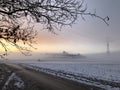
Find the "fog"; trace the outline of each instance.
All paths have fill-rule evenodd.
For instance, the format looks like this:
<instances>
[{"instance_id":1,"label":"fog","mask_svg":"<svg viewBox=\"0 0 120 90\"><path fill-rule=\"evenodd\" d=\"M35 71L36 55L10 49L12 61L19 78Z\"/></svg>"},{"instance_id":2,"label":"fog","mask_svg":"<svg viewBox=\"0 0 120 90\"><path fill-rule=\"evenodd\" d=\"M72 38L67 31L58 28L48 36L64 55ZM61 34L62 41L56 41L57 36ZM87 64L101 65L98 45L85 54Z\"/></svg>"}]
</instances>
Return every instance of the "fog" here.
<instances>
[{"instance_id":1,"label":"fog","mask_svg":"<svg viewBox=\"0 0 120 90\"><path fill-rule=\"evenodd\" d=\"M62 53L53 53L55 54L46 53L42 54L44 53L33 53L29 56L26 56L20 53L13 53L9 54L6 58L9 60L7 61L12 61L10 60L15 61L13 60L17 61L15 60L20 61L25 61L23 60L32 61L47 62L47 61L52 62L50 61L64 62L62 61L69 62L90 62L94 63L92 62L107 63L120 63L120 52L115 52L111 53L108 53L110 54L104 53L90 54L86 54L78 56L76 55L78 54L72 54L76 56L73 56L65 55Z\"/></svg>"}]
</instances>

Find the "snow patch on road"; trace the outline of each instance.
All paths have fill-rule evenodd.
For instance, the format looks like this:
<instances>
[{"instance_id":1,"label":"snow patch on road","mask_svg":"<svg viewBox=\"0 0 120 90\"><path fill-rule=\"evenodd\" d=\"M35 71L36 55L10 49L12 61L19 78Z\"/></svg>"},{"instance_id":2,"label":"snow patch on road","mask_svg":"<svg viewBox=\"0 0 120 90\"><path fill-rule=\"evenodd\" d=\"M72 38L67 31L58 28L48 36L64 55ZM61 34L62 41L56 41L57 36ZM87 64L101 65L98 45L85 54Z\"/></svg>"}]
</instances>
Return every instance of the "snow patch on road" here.
<instances>
[{"instance_id":1,"label":"snow patch on road","mask_svg":"<svg viewBox=\"0 0 120 90\"><path fill-rule=\"evenodd\" d=\"M22 89L20 88L24 88L24 82L20 79L22 78L18 77L15 73L12 73L8 78L8 79L5 83L2 89L2 90L6 90L11 81L14 80L15 81L14 86L17 86L15 87Z\"/></svg>"}]
</instances>

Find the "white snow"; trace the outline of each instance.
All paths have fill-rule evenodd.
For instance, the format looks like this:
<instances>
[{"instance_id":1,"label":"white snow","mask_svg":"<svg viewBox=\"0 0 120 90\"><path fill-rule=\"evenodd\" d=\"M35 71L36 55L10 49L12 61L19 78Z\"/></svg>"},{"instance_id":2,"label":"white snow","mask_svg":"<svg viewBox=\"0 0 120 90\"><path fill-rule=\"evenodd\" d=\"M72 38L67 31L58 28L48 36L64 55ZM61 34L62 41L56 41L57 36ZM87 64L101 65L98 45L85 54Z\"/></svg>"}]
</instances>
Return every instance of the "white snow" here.
<instances>
[{"instance_id":1,"label":"white snow","mask_svg":"<svg viewBox=\"0 0 120 90\"><path fill-rule=\"evenodd\" d=\"M21 64L24 65L26 67L39 71L45 72L49 74L50 74L64 78L76 81L78 82L87 84L96 86L101 87L106 89L106 88L110 90L117 90L117 89L119 90L120 88L119 89L114 87L114 88L111 86L107 84L105 86L103 83L99 82L99 80L103 80L108 82L119 83L120 85L120 64L104 64L90 63L76 62L78 63L70 62L63 62L65 63L61 62L62 63L58 62L43 62L39 63L31 63Z\"/></svg>"},{"instance_id":2,"label":"white snow","mask_svg":"<svg viewBox=\"0 0 120 90\"><path fill-rule=\"evenodd\" d=\"M77 58L77 60L74 60L74 58L70 58L58 57L57 56L53 57L53 56L50 58L51 60L50 62L48 56L47 59L49 60L45 61L40 58L40 60L39 61L35 60L18 61L14 61L14 63L21 64L26 67L39 71L45 72L49 74L50 74L64 78L71 80L77 81L78 82L87 84L96 86L101 87L108 90L120 90L120 57L120 53L118 54L119 53L115 54L109 56L107 55L96 55L90 56L84 59L81 59ZM101 81L105 81L107 82L106 84ZM52 62L52 57L54 59ZM111 85L114 84L116 85ZM117 85L116 87L114 86ZM65 58L65 62L64 60Z\"/></svg>"},{"instance_id":3,"label":"white snow","mask_svg":"<svg viewBox=\"0 0 120 90\"><path fill-rule=\"evenodd\" d=\"M7 81L5 83L2 89L2 90L6 90L8 85L9 85L11 80L15 80L15 81L14 85L19 88L20 88L20 89L24 87L24 82L20 79L22 78L18 77L15 73L12 73L9 77Z\"/></svg>"},{"instance_id":4,"label":"white snow","mask_svg":"<svg viewBox=\"0 0 120 90\"><path fill-rule=\"evenodd\" d=\"M57 63L49 62L49 63L47 62L45 63L29 63L29 65L35 66L43 68L51 69L52 70L63 71L72 73L76 74L80 74L85 76L94 77L100 79L107 80L111 81L120 82L120 64L100 64L94 63L96 64L92 63L81 63L79 62L75 63L71 62L73 63L67 63L63 62L65 63L59 63L61 62Z\"/></svg>"},{"instance_id":5,"label":"white snow","mask_svg":"<svg viewBox=\"0 0 120 90\"><path fill-rule=\"evenodd\" d=\"M24 82L21 78L16 75L15 74L14 78L16 81L14 84L15 86L21 89L22 88L24 88Z\"/></svg>"},{"instance_id":6,"label":"white snow","mask_svg":"<svg viewBox=\"0 0 120 90\"><path fill-rule=\"evenodd\" d=\"M15 75L15 73L12 73L9 77L7 81L5 83L2 89L2 90L6 90L6 88Z\"/></svg>"}]
</instances>

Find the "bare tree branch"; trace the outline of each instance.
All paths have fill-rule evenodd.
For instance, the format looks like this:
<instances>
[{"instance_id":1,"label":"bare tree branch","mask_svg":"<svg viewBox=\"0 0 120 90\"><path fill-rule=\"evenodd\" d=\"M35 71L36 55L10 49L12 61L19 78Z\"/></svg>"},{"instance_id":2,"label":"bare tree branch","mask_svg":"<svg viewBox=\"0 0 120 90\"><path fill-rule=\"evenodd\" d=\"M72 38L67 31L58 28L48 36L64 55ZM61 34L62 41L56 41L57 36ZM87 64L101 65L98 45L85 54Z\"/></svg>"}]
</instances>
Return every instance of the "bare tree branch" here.
<instances>
[{"instance_id":1,"label":"bare tree branch","mask_svg":"<svg viewBox=\"0 0 120 90\"><path fill-rule=\"evenodd\" d=\"M44 25L47 30L54 33L54 30L60 28L65 25L72 25L77 19L79 15L84 16L88 15L91 16L96 17L100 19L106 23L108 25L109 25L107 21L109 20L109 17L102 18L95 13L91 13L87 12L87 6L85 6L82 0L81 1L75 0L0 0L0 39L4 39L5 41L10 43L21 51L22 50L28 50L26 49L21 47L16 43L20 41L21 41L25 44L27 44L31 46L32 42L36 35L36 32L32 29L34 28L30 27L29 23L32 21L38 22ZM5 46L1 40L0 43L3 47L5 50L6 53L7 51L7 49L6 44ZM27 21L28 27L21 24L21 21L23 21L23 23ZM85 18L83 17L82 17L83 19Z\"/></svg>"}]
</instances>

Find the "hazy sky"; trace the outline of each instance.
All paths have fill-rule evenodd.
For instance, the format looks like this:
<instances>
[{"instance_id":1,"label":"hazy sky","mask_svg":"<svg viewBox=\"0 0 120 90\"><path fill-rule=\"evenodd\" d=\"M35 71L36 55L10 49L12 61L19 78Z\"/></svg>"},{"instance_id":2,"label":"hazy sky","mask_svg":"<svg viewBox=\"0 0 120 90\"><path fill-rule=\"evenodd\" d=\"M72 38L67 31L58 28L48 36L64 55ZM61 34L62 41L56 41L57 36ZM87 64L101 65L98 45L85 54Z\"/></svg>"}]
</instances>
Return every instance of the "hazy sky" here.
<instances>
[{"instance_id":1,"label":"hazy sky","mask_svg":"<svg viewBox=\"0 0 120 90\"><path fill-rule=\"evenodd\" d=\"M58 35L54 35L46 31L40 31L39 38L39 42L37 45L38 49L36 50L39 52L61 52L64 50L65 50L72 53L94 53L105 52L106 50L106 42L108 38L110 42L110 47L111 51L119 51L120 49L120 39L119 41L120 35L120 29L119 31L120 23L120 9L119 11L120 5L120 0L83 0L85 1L84 4L87 4L88 8L88 11L94 12L95 9L97 13L97 14L103 17L109 16L110 17L110 21L107 23L111 24L108 26L101 20L97 18L94 18L89 16L85 16L85 21L80 18L82 17L79 17L76 23L71 27L69 27L67 26L62 29L62 31L55 31L59 34ZM41 30L41 28L39 24L37 24L35 29L40 30Z\"/></svg>"},{"instance_id":2,"label":"hazy sky","mask_svg":"<svg viewBox=\"0 0 120 90\"><path fill-rule=\"evenodd\" d=\"M57 35L51 34L51 33L44 30L40 30L42 29L42 26L40 24L36 24L34 29L39 31L39 34L37 40L37 44L34 46L37 47L37 48L38 49L33 51L39 52L43 52L43 53L47 52L51 52L53 53L58 52L67 51L71 53L80 53L84 54L89 53L93 53L106 52L106 42L108 38L110 42L110 50L113 51L119 51L120 49L120 29L119 31L120 23L120 9L119 11L120 5L120 0L85 0L84 5L88 4L87 5L88 7L88 11L93 12L96 10L96 12L99 16L104 17L108 16L110 17L110 21L107 23L111 24L108 26L101 20L100 19L89 16L85 16L85 21L80 18L82 17L79 17L75 24L74 23L72 27L67 26L62 28L62 31L55 31L59 34Z\"/></svg>"}]
</instances>

